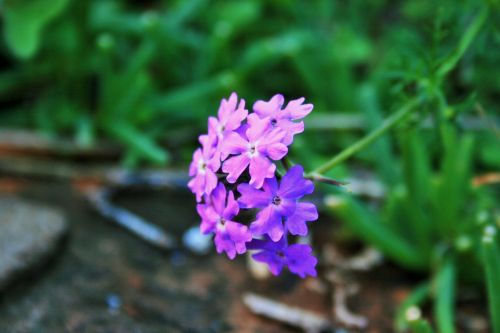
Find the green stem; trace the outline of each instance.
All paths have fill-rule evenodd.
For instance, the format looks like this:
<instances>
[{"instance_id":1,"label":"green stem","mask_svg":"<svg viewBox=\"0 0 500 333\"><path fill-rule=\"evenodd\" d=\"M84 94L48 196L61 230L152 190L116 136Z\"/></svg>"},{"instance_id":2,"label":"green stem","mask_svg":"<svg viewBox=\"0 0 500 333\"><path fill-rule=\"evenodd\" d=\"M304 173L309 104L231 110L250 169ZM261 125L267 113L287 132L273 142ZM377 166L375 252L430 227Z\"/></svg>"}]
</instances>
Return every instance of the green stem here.
<instances>
[{"instance_id":1,"label":"green stem","mask_svg":"<svg viewBox=\"0 0 500 333\"><path fill-rule=\"evenodd\" d=\"M435 297L434 312L439 333L455 333L454 322L455 282L456 282L456 270L455 265L451 257L447 255L442 262L436 277L435 284L435 291L436 295Z\"/></svg>"},{"instance_id":2,"label":"green stem","mask_svg":"<svg viewBox=\"0 0 500 333\"><path fill-rule=\"evenodd\" d=\"M488 15L488 6L484 6L479 14L475 17L473 22L469 26L462 36L462 37L453 53L441 64L437 71L438 76L442 78L454 68L463 55L477 35L485 21Z\"/></svg>"},{"instance_id":3,"label":"green stem","mask_svg":"<svg viewBox=\"0 0 500 333\"><path fill-rule=\"evenodd\" d=\"M322 182L326 184L338 186L343 186L348 185L348 182L339 181L331 178L320 175L315 174L307 178L313 181L320 182Z\"/></svg>"},{"instance_id":4,"label":"green stem","mask_svg":"<svg viewBox=\"0 0 500 333\"><path fill-rule=\"evenodd\" d=\"M385 120L379 127L355 143L345 149L328 161L311 172L308 176L320 175L330 170L360 151L384 134L403 120L414 108L421 100L418 98L414 98Z\"/></svg>"}]
</instances>

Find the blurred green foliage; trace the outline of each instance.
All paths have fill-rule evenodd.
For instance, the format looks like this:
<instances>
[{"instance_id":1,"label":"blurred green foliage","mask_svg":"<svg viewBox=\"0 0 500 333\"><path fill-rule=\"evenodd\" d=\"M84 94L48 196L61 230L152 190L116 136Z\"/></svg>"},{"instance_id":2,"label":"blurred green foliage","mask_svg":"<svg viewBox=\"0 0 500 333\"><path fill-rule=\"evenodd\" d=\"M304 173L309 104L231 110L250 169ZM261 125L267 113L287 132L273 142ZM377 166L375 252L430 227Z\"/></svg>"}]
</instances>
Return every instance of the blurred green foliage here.
<instances>
[{"instance_id":1,"label":"blurred green foliage","mask_svg":"<svg viewBox=\"0 0 500 333\"><path fill-rule=\"evenodd\" d=\"M384 117L413 88L407 83L427 74L436 61L448 55L480 6L478 1L443 1L436 5L431 1L298 1L218 1L198 0L164 1L157 0L135 1L102 0L77 2L38 0L2 0L2 10L4 43L1 50L0 95L2 126L34 127L48 135L73 140L84 146L95 144L99 138L108 138L122 143L126 148L126 160L132 165L144 162L166 163L167 156L161 144L181 153L181 162L187 162L197 134L205 128L207 115L214 113L221 98L236 90L250 104L280 91L290 98L304 96L315 105L316 109L310 121L321 118L322 124L337 126L338 115L369 117L365 100L360 97L363 85L368 84L376 91L374 100ZM459 64L446 88L465 114L474 114L472 103L479 101L488 114L492 115L500 86L500 81L494 70L500 56L499 40L498 13L494 13ZM311 167L352 141L361 133L347 129L346 131L317 131L299 140L298 146L305 147L312 140L317 143L313 148L296 149L296 155L307 154ZM486 144L482 155L487 163L498 162L498 156ZM490 132L483 139L493 141Z\"/></svg>"},{"instance_id":2,"label":"blurred green foliage","mask_svg":"<svg viewBox=\"0 0 500 333\"><path fill-rule=\"evenodd\" d=\"M0 0L3 38L0 55L0 123L2 127L34 128L49 136L74 141L83 147L90 147L106 140L118 141L124 148L123 163L133 167L145 163L187 165L198 135L206 130L206 118L216 112L220 100L234 90L250 104L257 99L266 99L279 92L290 98L305 97L316 109L306 122L307 131L296 138L291 156L311 171L371 130L378 128L392 112L414 98L422 101L396 130L380 138L357 155L349 168L343 163L326 175L343 178L353 175L353 166L373 170L387 188L387 195L376 210L349 194L335 211L357 237L376 246L395 262L409 269L430 272L431 277L411 295L404 308L418 304L433 293L436 323L440 332L452 332L455 284L486 281L494 312L498 287L498 235L484 243L484 230L498 230L498 185L471 186L471 177L500 170L499 120L500 82L500 13L498 1L487 0L330 1L249 0L229 1L188 0L168 1L155 0L141 1L96 0L91 1L38 0ZM426 332L428 324L422 321L412 328ZM500 316L491 312L497 326ZM399 319L399 329L408 326Z\"/></svg>"}]
</instances>

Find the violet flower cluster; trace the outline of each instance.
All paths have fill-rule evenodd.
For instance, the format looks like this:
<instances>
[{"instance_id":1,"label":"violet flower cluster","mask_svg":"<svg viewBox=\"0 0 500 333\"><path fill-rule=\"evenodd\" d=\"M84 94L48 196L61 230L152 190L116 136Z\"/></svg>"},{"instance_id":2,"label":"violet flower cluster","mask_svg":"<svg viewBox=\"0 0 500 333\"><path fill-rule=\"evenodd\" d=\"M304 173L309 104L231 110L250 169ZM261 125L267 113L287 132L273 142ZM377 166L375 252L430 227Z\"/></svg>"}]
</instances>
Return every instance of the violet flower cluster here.
<instances>
[{"instance_id":1,"label":"violet flower cluster","mask_svg":"<svg viewBox=\"0 0 500 333\"><path fill-rule=\"evenodd\" d=\"M304 104L304 98L292 100L284 108L284 97L278 93L268 101L257 101L253 106L253 112L249 113L243 100L238 101L238 96L234 92L228 100L222 99L218 112L218 117L210 117L208 121L208 133L199 137L200 147L194 153L189 172L192 178L187 185L196 196L198 213L202 219L200 229L203 234L213 234L217 253L225 252L231 260L250 249L256 251L252 256L255 260L266 263L273 274L278 275L286 265L291 272L303 277L307 275L316 276L317 259L313 256L311 246L304 244L290 244L288 239L292 236L305 236L308 232L307 222L315 221L318 217L317 209L313 203L301 201L304 196L314 191L313 181L304 178L304 169L299 165L293 166L281 177L277 176L275 163L284 158L296 134L303 132L305 124L301 120L313 110L313 104ZM255 220L247 225L242 222L238 215L244 210L256 210Z\"/></svg>"}]
</instances>

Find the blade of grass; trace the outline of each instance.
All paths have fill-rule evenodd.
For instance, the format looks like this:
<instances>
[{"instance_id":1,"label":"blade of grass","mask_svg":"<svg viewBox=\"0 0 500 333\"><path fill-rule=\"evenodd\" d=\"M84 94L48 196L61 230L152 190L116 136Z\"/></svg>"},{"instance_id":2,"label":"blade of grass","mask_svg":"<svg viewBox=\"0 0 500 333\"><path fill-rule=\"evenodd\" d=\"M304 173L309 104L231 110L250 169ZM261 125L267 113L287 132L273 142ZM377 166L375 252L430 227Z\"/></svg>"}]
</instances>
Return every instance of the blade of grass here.
<instances>
[{"instance_id":1,"label":"blade of grass","mask_svg":"<svg viewBox=\"0 0 500 333\"><path fill-rule=\"evenodd\" d=\"M133 149L138 153L142 154L144 157L153 162L159 164L165 164L168 160L168 155L166 151L157 145L154 141L137 130L127 123L120 123L110 123L105 128L109 133Z\"/></svg>"},{"instance_id":2,"label":"blade of grass","mask_svg":"<svg viewBox=\"0 0 500 333\"><path fill-rule=\"evenodd\" d=\"M359 237L366 242L372 244L387 256L402 266L410 269L419 270L426 268L427 264L426 260L421 256L419 251L410 245L408 242L379 221L376 214L370 212L350 197L332 197L326 200L327 206L333 214L340 218Z\"/></svg>"},{"instance_id":3,"label":"blade of grass","mask_svg":"<svg viewBox=\"0 0 500 333\"><path fill-rule=\"evenodd\" d=\"M193 103L193 101L198 101L203 100L207 96L222 88L234 86L237 80L234 74L230 72L223 72L218 75L204 81L199 82L171 91L167 95L160 96L152 101L152 106L164 113L175 112L176 118L200 118L200 110L195 110L191 113L186 111L186 107Z\"/></svg>"},{"instance_id":4,"label":"blade of grass","mask_svg":"<svg viewBox=\"0 0 500 333\"><path fill-rule=\"evenodd\" d=\"M371 151L372 160L386 184L394 184L399 179L398 175L397 164L393 152L390 140L388 136L383 136L374 143ZM361 87L359 94L360 104L361 108L364 112L367 119L370 130L374 130L383 123L383 117L380 108L376 90L374 86L370 84L366 84Z\"/></svg>"},{"instance_id":5,"label":"blade of grass","mask_svg":"<svg viewBox=\"0 0 500 333\"><path fill-rule=\"evenodd\" d=\"M483 257L483 261L485 272L488 297L491 320L492 330L493 333L500 333L500 250L496 237L496 230L494 226L487 226L484 231L484 235L482 239Z\"/></svg>"},{"instance_id":6,"label":"blade of grass","mask_svg":"<svg viewBox=\"0 0 500 333\"><path fill-rule=\"evenodd\" d=\"M453 236L454 230L457 230L456 224L464 220L459 218L461 212L463 208L470 189L470 167L474 145L473 137L465 135L462 139L458 139L456 131L450 127L446 126L447 127L445 139L446 139L445 150L440 172L440 180L434 200L433 204L436 212L436 221L438 229L442 235L446 237Z\"/></svg>"},{"instance_id":7,"label":"blade of grass","mask_svg":"<svg viewBox=\"0 0 500 333\"><path fill-rule=\"evenodd\" d=\"M426 208L428 204L429 193L432 189L431 184L431 176L429 156L422 142L422 138L418 134L416 130L411 130L402 134L402 150L403 174L406 187L407 193L402 203L402 208L406 211L407 223L406 228L412 235L422 251L427 255L430 255L431 247L431 243L430 235L432 228L432 223L426 212Z\"/></svg>"},{"instance_id":8,"label":"blade of grass","mask_svg":"<svg viewBox=\"0 0 500 333\"><path fill-rule=\"evenodd\" d=\"M482 27L488 15L488 6L484 5L481 10L477 15L464 33L456 48L447 58L440 66L437 71L437 75L442 78L447 74L453 69L474 40L476 36Z\"/></svg>"},{"instance_id":9,"label":"blade of grass","mask_svg":"<svg viewBox=\"0 0 500 333\"><path fill-rule=\"evenodd\" d=\"M454 312L455 294L456 272L456 268L453 259L449 256L445 256L437 272L434 288L435 295L434 314L439 333L455 333L454 323L455 319Z\"/></svg>"},{"instance_id":10,"label":"blade of grass","mask_svg":"<svg viewBox=\"0 0 500 333\"><path fill-rule=\"evenodd\" d=\"M409 322L409 325L412 333L434 333L434 331L427 320L420 318Z\"/></svg>"}]
</instances>

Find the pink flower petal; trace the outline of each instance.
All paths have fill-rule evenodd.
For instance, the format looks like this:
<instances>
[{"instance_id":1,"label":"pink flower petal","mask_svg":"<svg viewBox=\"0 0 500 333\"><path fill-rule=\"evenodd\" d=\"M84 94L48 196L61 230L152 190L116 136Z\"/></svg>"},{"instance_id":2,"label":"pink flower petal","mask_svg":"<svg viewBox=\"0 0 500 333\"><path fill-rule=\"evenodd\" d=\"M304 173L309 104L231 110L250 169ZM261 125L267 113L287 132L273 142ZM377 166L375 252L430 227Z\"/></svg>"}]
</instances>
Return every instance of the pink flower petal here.
<instances>
[{"instance_id":1,"label":"pink flower petal","mask_svg":"<svg viewBox=\"0 0 500 333\"><path fill-rule=\"evenodd\" d=\"M245 154L234 156L228 159L223 163L222 170L223 172L228 174L226 178L229 183L235 183L238 178L246 169L250 162L250 158Z\"/></svg>"},{"instance_id":2,"label":"pink flower petal","mask_svg":"<svg viewBox=\"0 0 500 333\"><path fill-rule=\"evenodd\" d=\"M250 164L249 171L251 178L249 183L256 188L261 188L263 184L265 179L273 177L276 167L268 158L260 156L256 156L250 160Z\"/></svg>"}]
</instances>

